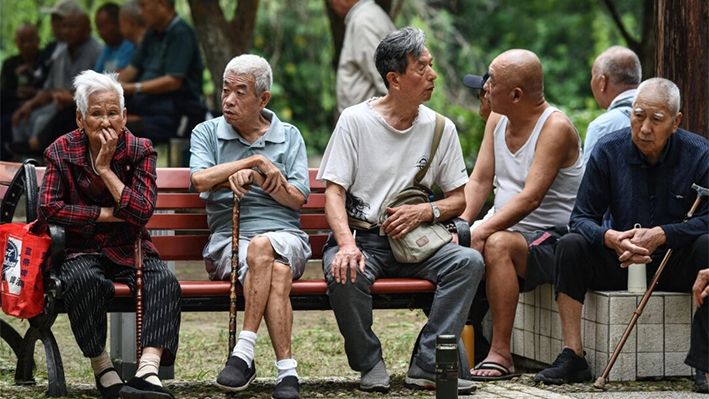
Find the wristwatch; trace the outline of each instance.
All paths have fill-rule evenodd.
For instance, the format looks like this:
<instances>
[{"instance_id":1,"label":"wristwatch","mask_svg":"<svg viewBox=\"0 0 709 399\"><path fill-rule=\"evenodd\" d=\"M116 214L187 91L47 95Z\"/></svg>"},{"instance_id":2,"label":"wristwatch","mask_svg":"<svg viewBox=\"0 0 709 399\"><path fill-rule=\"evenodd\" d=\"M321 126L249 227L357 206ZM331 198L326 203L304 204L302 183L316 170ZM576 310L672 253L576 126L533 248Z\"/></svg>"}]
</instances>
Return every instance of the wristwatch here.
<instances>
[{"instance_id":1,"label":"wristwatch","mask_svg":"<svg viewBox=\"0 0 709 399\"><path fill-rule=\"evenodd\" d=\"M431 203L433 218L432 222L435 223L437 222L441 215L440 210L435 204L436 203L432 202Z\"/></svg>"}]
</instances>

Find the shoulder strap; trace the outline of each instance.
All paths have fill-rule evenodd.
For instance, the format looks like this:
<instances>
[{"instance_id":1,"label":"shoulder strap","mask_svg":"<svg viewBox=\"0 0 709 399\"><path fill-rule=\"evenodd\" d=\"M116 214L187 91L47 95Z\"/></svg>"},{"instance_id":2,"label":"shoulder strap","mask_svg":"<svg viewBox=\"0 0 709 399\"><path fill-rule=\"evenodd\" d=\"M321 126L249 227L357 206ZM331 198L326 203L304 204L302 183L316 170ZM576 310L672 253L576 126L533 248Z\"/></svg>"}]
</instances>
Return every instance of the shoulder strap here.
<instances>
[{"instance_id":1,"label":"shoulder strap","mask_svg":"<svg viewBox=\"0 0 709 399\"><path fill-rule=\"evenodd\" d=\"M419 186L421 181L425 175L431 164L440 142L445 124L445 120L443 116L436 112L436 120L434 133L430 155L428 161L424 167L417 173L414 179L414 185ZM430 191L428 187L426 191Z\"/></svg>"}]
</instances>

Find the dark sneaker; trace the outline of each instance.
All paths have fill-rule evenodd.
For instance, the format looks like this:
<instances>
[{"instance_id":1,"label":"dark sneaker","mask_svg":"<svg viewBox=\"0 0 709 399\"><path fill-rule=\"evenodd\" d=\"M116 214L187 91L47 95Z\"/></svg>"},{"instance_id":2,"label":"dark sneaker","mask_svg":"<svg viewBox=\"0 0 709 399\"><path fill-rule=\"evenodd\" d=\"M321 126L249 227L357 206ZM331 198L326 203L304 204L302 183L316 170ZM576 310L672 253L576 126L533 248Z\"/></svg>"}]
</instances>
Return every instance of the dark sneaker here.
<instances>
[{"instance_id":1,"label":"dark sneaker","mask_svg":"<svg viewBox=\"0 0 709 399\"><path fill-rule=\"evenodd\" d=\"M417 366L415 362L413 362L405 378L405 385L419 388L432 390L436 388L436 382L435 373L426 371ZM469 394L473 392L477 389L477 385L474 381L458 378L458 392L461 394Z\"/></svg>"},{"instance_id":2,"label":"dark sneaker","mask_svg":"<svg viewBox=\"0 0 709 399\"><path fill-rule=\"evenodd\" d=\"M216 381L218 387L224 390L236 392L245 390L254 379L256 375L255 365L253 360L249 368L244 360L237 356L231 356L227 361L224 369L219 374Z\"/></svg>"},{"instance_id":3,"label":"dark sneaker","mask_svg":"<svg viewBox=\"0 0 709 399\"><path fill-rule=\"evenodd\" d=\"M698 393L709 393L709 385L707 381L706 375L703 371L696 369L695 370L695 391Z\"/></svg>"},{"instance_id":4,"label":"dark sneaker","mask_svg":"<svg viewBox=\"0 0 709 399\"><path fill-rule=\"evenodd\" d=\"M361 376L359 389L366 392L375 392L388 393L390 389L390 378L386 370L385 364L381 358L378 363L371 369L365 372L361 372Z\"/></svg>"},{"instance_id":5,"label":"dark sneaker","mask_svg":"<svg viewBox=\"0 0 709 399\"><path fill-rule=\"evenodd\" d=\"M573 350L565 347L550 367L543 370L535 375L534 382L543 382L546 384L558 384L578 382L586 382L591 380L592 376L587 363L586 359L575 354Z\"/></svg>"},{"instance_id":6,"label":"dark sneaker","mask_svg":"<svg viewBox=\"0 0 709 399\"><path fill-rule=\"evenodd\" d=\"M149 373L141 377L134 377L130 380L120 389L119 394L122 399L174 399L173 394L169 391L161 386L153 384L144 379L151 376L157 376L157 373Z\"/></svg>"},{"instance_id":7,"label":"dark sneaker","mask_svg":"<svg viewBox=\"0 0 709 399\"><path fill-rule=\"evenodd\" d=\"M287 376L281 380L281 382L277 384L272 396L272 399L299 399L300 385L297 377L293 376Z\"/></svg>"}]
</instances>

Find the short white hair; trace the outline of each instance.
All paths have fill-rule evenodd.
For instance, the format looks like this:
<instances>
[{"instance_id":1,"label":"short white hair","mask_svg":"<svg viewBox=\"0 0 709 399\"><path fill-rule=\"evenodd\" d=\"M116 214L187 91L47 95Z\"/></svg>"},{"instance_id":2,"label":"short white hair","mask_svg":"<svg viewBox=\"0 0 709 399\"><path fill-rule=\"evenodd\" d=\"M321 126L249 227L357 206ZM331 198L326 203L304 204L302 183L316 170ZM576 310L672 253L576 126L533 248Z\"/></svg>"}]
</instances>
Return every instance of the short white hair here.
<instances>
[{"instance_id":1,"label":"short white hair","mask_svg":"<svg viewBox=\"0 0 709 399\"><path fill-rule=\"evenodd\" d=\"M246 75L250 75L254 78L256 95L260 96L263 92L270 91L273 83L272 70L269 64L264 58L257 55L249 54L244 54L233 58L227 65L224 71L223 79L226 79L227 74Z\"/></svg>"},{"instance_id":2,"label":"short white hair","mask_svg":"<svg viewBox=\"0 0 709 399\"><path fill-rule=\"evenodd\" d=\"M124 108L124 92L122 87L118 80L118 73L98 73L92 70L85 70L77 75L73 81L73 86L75 90L74 97L77 108L85 119L89 104L88 102L90 95L99 91L112 91L118 94L121 112Z\"/></svg>"},{"instance_id":3,"label":"short white hair","mask_svg":"<svg viewBox=\"0 0 709 399\"><path fill-rule=\"evenodd\" d=\"M679 89L674 82L664 78L655 77L646 80L641 83L637 89L636 95L636 99L641 97L643 95L651 96L665 104L672 113L674 118L679 113L681 101Z\"/></svg>"}]
</instances>

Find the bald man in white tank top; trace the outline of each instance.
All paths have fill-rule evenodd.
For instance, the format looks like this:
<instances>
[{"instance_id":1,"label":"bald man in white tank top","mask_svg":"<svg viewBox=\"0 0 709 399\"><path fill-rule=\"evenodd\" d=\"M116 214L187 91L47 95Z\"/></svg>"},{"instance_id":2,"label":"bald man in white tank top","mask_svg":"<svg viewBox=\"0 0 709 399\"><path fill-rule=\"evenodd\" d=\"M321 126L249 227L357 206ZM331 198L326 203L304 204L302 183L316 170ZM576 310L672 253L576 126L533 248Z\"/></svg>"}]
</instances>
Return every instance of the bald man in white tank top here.
<instances>
[{"instance_id":1,"label":"bald man in white tank top","mask_svg":"<svg viewBox=\"0 0 709 399\"><path fill-rule=\"evenodd\" d=\"M519 292L532 290L540 284L554 281L554 245L565 232L584 169L580 137L572 123L564 113L552 107L545 101L542 65L535 54L526 50L508 50L493 60L489 70L490 76L485 86L494 113L490 116L476 164L465 189L467 206L461 217L471 223L480 211L496 180L495 213L471 232L471 247L483 253L486 269L487 294L493 319L493 338L487 358L470 371L474 380L491 380L508 379L516 375L510 349L510 339Z\"/></svg>"}]
</instances>

